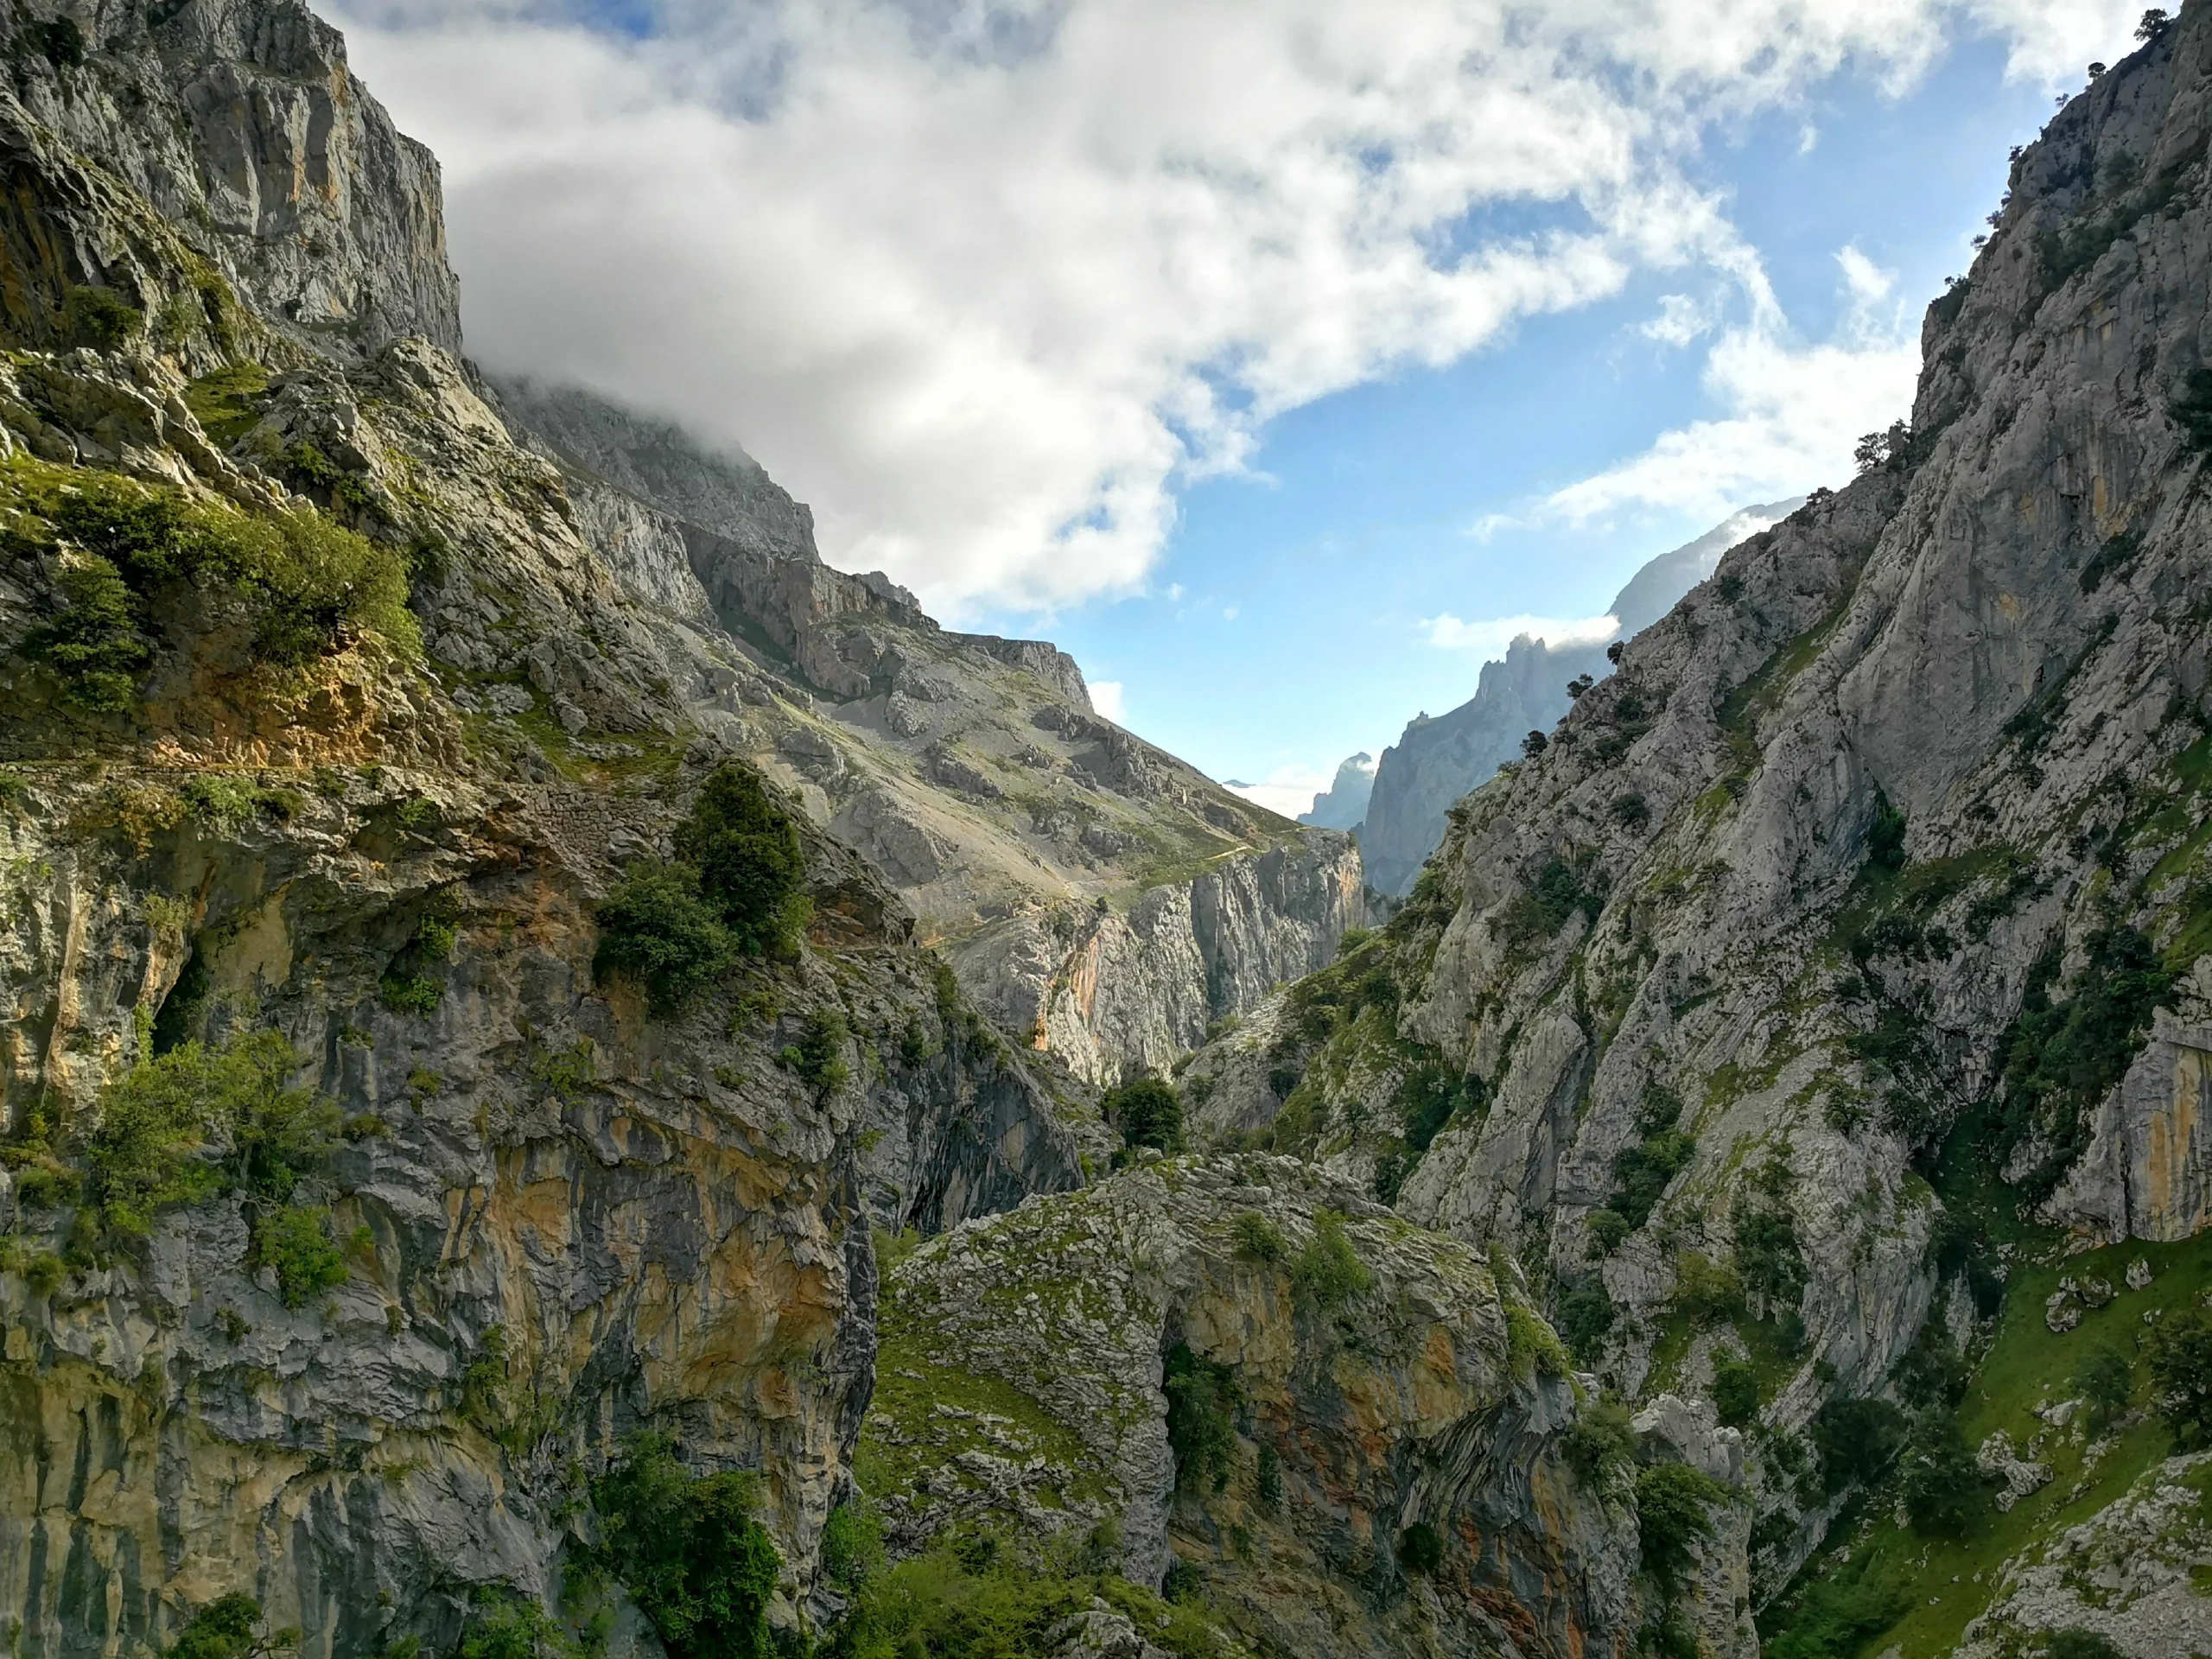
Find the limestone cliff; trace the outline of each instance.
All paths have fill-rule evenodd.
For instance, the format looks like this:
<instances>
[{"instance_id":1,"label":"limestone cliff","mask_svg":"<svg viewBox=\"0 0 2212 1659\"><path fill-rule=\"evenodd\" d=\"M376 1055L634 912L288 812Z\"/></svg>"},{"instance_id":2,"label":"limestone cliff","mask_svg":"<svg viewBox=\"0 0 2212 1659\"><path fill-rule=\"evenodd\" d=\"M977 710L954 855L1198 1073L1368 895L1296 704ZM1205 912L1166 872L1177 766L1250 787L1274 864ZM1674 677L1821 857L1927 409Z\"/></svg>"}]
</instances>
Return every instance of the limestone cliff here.
<instances>
[{"instance_id":1,"label":"limestone cliff","mask_svg":"<svg viewBox=\"0 0 2212 1659\"><path fill-rule=\"evenodd\" d=\"M1996 1409L1959 1377L2046 1312L2011 1301L2005 1282L2042 1285L2053 1333L2113 1294L2109 1276L2068 1274L2065 1249L2197 1234L2212 1147L2202 1127L2208 753L2204 472L2212 414L2202 332L2211 296L2212 10L2194 3L2063 108L2013 162L2009 196L1971 272L1929 309L1912 419L1869 442L1861 475L1735 549L1567 713L1546 747L1455 805L1445 841L1385 931L1191 1065L1215 1130L1306 1150L1388 1194L1408 1219L1541 1262L1551 1309L1586 1362L1626 1392L1686 1389L1729 1401L1752 1431L1754 1598L1775 1596L1857 1487L1887 1480L1885 1504L1987 1491L2008 1455L1957 1438ZM1808 1595L1800 1651L1843 1655L1902 1617L1895 1606ZM2057 1492L2003 1510L2015 1548L2041 1548L2065 1505ZM1934 1614L1904 1622L1908 1653L1946 1650ZM1991 1592L1924 1586L1946 1618ZM2037 1353L2044 1388L2062 1388L2076 1357ZM2013 1389L2024 1373L1990 1358L1986 1389ZM2145 1624L2126 1650L2161 1650Z\"/></svg>"},{"instance_id":2,"label":"limestone cliff","mask_svg":"<svg viewBox=\"0 0 2212 1659\"><path fill-rule=\"evenodd\" d=\"M1288 825L1095 714L1076 663L1047 643L945 632L881 575L849 575L821 562L810 516L747 457L714 455L673 428L630 414L584 392L501 378L496 396L516 428L560 465L584 536L638 604L699 639L725 664L713 689L732 741L796 791L817 818L868 855L912 905L970 993L1009 1032L1052 1052L1086 1081L1111 1084L1137 1069L1161 1070L1200 1042L1211 1021L1244 1013L1276 985L1326 963L1344 932L1365 920L1359 853L1347 836Z\"/></svg>"}]
</instances>

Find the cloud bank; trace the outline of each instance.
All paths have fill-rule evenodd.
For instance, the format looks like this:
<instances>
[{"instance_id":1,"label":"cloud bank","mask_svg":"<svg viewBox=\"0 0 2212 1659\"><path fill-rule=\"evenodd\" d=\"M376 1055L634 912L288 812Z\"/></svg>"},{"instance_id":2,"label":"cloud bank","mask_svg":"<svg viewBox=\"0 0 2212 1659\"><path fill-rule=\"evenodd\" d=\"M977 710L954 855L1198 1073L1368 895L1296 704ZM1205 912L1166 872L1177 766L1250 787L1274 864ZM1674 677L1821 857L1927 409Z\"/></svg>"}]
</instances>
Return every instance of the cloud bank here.
<instances>
[{"instance_id":1,"label":"cloud bank","mask_svg":"<svg viewBox=\"0 0 2212 1659\"><path fill-rule=\"evenodd\" d=\"M1479 653L1487 660L1503 658L1513 641L1525 638L1541 641L1556 651L1602 644L1613 639L1620 631L1619 620L1611 614L1576 620L1546 618L1526 614L1468 622L1448 613L1421 622L1430 645L1443 649Z\"/></svg>"},{"instance_id":2,"label":"cloud bank","mask_svg":"<svg viewBox=\"0 0 2212 1659\"><path fill-rule=\"evenodd\" d=\"M826 553L846 569L882 568L952 616L981 603L1044 609L1137 588L1173 523L1179 486L1242 465L1269 417L1401 367L1452 362L1524 319L1614 295L1636 271L1741 264L1721 203L1687 184L1682 162L1708 125L1774 103L1848 62L1903 86L1933 60L1948 27L2004 31L2020 74L2068 73L2124 41L2134 0L1568 0L1530 9L1484 0L642 0L613 24L554 0L359 0L340 8L358 67L403 124L441 155L472 350L494 365L579 380L748 448L816 511ZM1700 436L1713 484L1757 459L1762 374L1802 368L1754 327L1715 347L1717 387L1744 400L1738 427ZM1569 508L1658 499L1657 462L1591 484Z\"/></svg>"}]
</instances>

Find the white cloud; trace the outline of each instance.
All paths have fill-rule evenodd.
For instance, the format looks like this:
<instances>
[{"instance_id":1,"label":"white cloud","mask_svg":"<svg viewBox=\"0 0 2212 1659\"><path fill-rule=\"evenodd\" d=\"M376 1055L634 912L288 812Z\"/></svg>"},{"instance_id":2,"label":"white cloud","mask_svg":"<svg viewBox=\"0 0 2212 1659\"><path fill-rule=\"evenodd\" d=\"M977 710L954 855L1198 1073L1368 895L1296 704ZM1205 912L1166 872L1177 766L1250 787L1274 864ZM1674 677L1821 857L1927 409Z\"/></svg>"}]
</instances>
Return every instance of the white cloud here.
<instances>
[{"instance_id":1,"label":"white cloud","mask_svg":"<svg viewBox=\"0 0 2212 1659\"><path fill-rule=\"evenodd\" d=\"M1484 514L1468 528L1466 534L1478 543L1488 543L1499 531L1523 527L1522 520L1510 514L1491 511Z\"/></svg>"},{"instance_id":2,"label":"white cloud","mask_svg":"<svg viewBox=\"0 0 2212 1659\"><path fill-rule=\"evenodd\" d=\"M493 364L581 380L747 447L816 512L826 554L846 569L882 568L949 615L981 604L1043 607L1141 587L1188 479L1239 467L1274 415L1401 367L1456 361L1522 319L1616 294L1634 270L1743 264L1719 201L1686 182L1688 154L1713 121L1786 100L1848 61L1900 87L1933 60L1949 22L2002 33L2022 73L2068 73L2123 41L2133 0L1567 0L1532 9L1481 0L648 0L644 38L570 21L561 0L340 0L358 66L403 124L442 156L472 349ZM1757 339L1736 346L1722 378L1794 364ZM1491 206L1552 229L1480 230Z\"/></svg>"},{"instance_id":3,"label":"white cloud","mask_svg":"<svg viewBox=\"0 0 2212 1659\"><path fill-rule=\"evenodd\" d=\"M1603 644L1619 633L1619 620L1611 614L1573 620L1519 615L1469 622L1446 613L1421 622L1430 645L1441 649L1479 652L1487 659L1503 658L1516 639L1529 638L1541 641L1556 649Z\"/></svg>"},{"instance_id":4,"label":"white cloud","mask_svg":"<svg viewBox=\"0 0 2212 1659\"><path fill-rule=\"evenodd\" d=\"M1224 608L1222 614L1224 620L1234 622L1239 618L1241 612L1241 607L1235 606L1231 606Z\"/></svg>"},{"instance_id":5,"label":"white cloud","mask_svg":"<svg viewBox=\"0 0 2212 1659\"><path fill-rule=\"evenodd\" d=\"M1250 784L1230 780L1224 785L1236 794L1292 820L1313 810L1314 797L1333 785L1334 768L1325 772L1304 763L1277 767L1262 783Z\"/></svg>"},{"instance_id":6,"label":"white cloud","mask_svg":"<svg viewBox=\"0 0 2212 1659\"><path fill-rule=\"evenodd\" d=\"M1661 315L1638 326L1637 333L1659 343L1680 347L1687 346L1708 331L1713 323L1704 307L1686 295L1669 294L1660 298Z\"/></svg>"},{"instance_id":7,"label":"white cloud","mask_svg":"<svg viewBox=\"0 0 2212 1659\"><path fill-rule=\"evenodd\" d=\"M1093 709L1100 715L1117 724L1125 724L1124 686L1122 683L1115 681L1090 681L1087 687Z\"/></svg>"},{"instance_id":8,"label":"white cloud","mask_svg":"<svg viewBox=\"0 0 2212 1659\"><path fill-rule=\"evenodd\" d=\"M1811 345L1796 341L1754 258L1738 274L1749 302L1748 319L1722 331L1709 352L1703 378L1706 392L1726 413L1663 434L1642 454L1553 493L1543 505L1551 514L1583 521L1624 508L1656 508L1717 518L1746 499L1788 494L1848 479L1858 438L1908 413L1919 364L1916 320L1892 298L1893 276L1848 246L1836 256L1846 310L1833 339Z\"/></svg>"}]
</instances>

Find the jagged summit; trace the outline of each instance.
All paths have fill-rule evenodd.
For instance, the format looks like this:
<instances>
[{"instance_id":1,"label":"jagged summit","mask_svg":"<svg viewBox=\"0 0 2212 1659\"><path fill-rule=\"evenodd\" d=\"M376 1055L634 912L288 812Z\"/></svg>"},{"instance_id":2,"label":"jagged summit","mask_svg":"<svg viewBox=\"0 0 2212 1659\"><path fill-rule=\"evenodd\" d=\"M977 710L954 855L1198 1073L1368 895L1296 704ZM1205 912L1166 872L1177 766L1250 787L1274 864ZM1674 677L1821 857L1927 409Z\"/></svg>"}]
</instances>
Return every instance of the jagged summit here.
<instances>
[{"instance_id":1,"label":"jagged summit","mask_svg":"<svg viewBox=\"0 0 2212 1659\"><path fill-rule=\"evenodd\" d=\"M1503 660L1483 664L1474 697L1440 716L1418 714L1376 764L1359 836L1370 879L1383 893L1403 895L1444 837L1450 806L1516 757L1529 730L1548 731L1571 705L1567 685L1581 675L1601 680L1613 671L1606 643L1553 647L1541 639L1514 639ZM1654 558L1641 568L1616 597L1607 613L1618 620L1618 639L1630 638L1655 621L1713 570L1725 550L1782 518L1802 504L1802 498L1744 508L1689 543Z\"/></svg>"}]
</instances>

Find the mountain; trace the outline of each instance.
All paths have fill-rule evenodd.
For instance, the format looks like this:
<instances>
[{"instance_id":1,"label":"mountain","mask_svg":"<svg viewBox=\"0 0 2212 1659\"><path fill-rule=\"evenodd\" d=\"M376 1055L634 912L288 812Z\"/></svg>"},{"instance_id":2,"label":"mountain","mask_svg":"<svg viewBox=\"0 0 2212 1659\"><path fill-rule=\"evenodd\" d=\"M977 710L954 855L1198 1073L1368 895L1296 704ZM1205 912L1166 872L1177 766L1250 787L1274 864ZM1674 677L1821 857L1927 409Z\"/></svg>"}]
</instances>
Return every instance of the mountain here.
<instances>
[{"instance_id":1,"label":"mountain","mask_svg":"<svg viewBox=\"0 0 2212 1659\"><path fill-rule=\"evenodd\" d=\"M1365 816L1376 774L1376 764L1372 757L1363 752L1347 758L1339 765L1330 789L1316 796L1311 809L1298 818L1299 823L1333 830L1357 830Z\"/></svg>"},{"instance_id":2,"label":"mountain","mask_svg":"<svg viewBox=\"0 0 2212 1659\"><path fill-rule=\"evenodd\" d=\"M1695 1624L1706 1644L1793 1655L2177 1651L2206 1642L2212 1531L2203 1514L2212 1159L2201 1104L2212 1053L2212 713L2204 648L2212 573L2204 558L2212 393L2202 332L2212 296L2212 6L2145 16L2141 48L2095 77L2012 162L2008 194L1970 270L1928 309L1911 418L1865 444L1860 474L1736 547L1565 714L1540 755L1511 764L1453 807L1446 836L1389 925L1210 1046L1182 1074L1206 1138L1303 1155L1389 1199L1399 1217L1521 1262L1581 1364L1633 1407L1670 1398L1742 1435L1743 1599L1701 1599Z\"/></svg>"},{"instance_id":3,"label":"mountain","mask_svg":"<svg viewBox=\"0 0 2212 1659\"><path fill-rule=\"evenodd\" d=\"M1245 1013L1274 986L1327 962L1341 933L1364 919L1357 849L1344 836L1302 830L1245 802L1185 764L1096 715L1076 663L1048 644L945 632L881 573L848 576L822 563L810 515L747 456L712 454L680 430L577 389L493 376L488 388L513 431L560 469L582 534L644 612L715 658L701 689L721 737L792 791L817 820L867 855L918 912L925 941L942 948L968 990L998 1023L1097 1084L1166 1066L1202 1041L1211 1022Z\"/></svg>"},{"instance_id":4,"label":"mountain","mask_svg":"<svg viewBox=\"0 0 2212 1659\"><path fill-rule=\"evenodd\" d=\"M434 158L392 130L332 29L292 0L171 0L59 12L0 3L0 1610L24 1653L397 1655L975 1652L979 1637L1045 1658L1392 1651L1407 1641L1481 1642L1535 1656L1626 1649L1658 1596L1624 1501L1630 1429L1573 1440L1582 1401L1516 1268L1392 1217L1351 1182L1256 1154L1157 1155L1171 1086L1092 1087L1184 1053L1357 934L1363 883L1349 837L1271 818L1096 715L1072 662L1047 645L941 630L893 583L822 563L808 513L752 462L586 392L481 374L463 359ZM1724 1441L1653 1419L1649 1455L1726 1471ZM1205 1507L1249 1503L1231 1534Z\"/></svg>"},{"instance_id":5,"label":"mountain","mask_svg":"<svg viewBox=\"0 0 2212 1659\"><path fill-rule=\"evenodd\" d=\"M1484 664L1473 698L1441 716L1417 715L1376 766L1359 838L1370 881L1380 891L1401 896L1410 889L1423 864L1443 839L1452 804L1520 754L1526 733L1548 730L1571 705L1566 686L1580 676L1601 680L1612 671L1605 643L1555 647L1525 635L1510 642L1505 659ZM1696 540L1646 563L1616 597L1607 613L1618 620L1618 638L1630 638L1665 613L1679 598L1709 575L1726 550L1783 518L1801 503L1794 499L1743 509Z\"/></svg>"}]
</instances>

